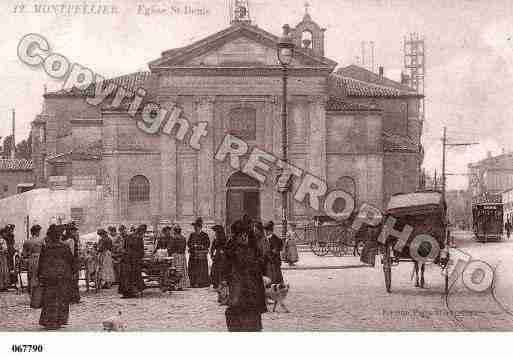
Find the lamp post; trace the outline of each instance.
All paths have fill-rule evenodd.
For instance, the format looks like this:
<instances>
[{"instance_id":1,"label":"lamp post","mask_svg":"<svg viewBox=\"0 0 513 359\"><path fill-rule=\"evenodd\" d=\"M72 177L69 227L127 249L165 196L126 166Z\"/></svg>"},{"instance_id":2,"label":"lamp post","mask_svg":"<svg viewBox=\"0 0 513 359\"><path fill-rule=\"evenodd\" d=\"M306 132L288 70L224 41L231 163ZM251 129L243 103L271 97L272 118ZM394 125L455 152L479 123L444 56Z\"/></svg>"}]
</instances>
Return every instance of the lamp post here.
<instances>
[{"instance_id":1,"label":"lamp post","mask_svg":"<svg viewBox=\"0 0 513 359\"><path fill-rule=\"evenodd\" d=\"M283 97L281 114L282 128L282 160L285 165L288 163L288 137L287 120L288 116L287 111L287 90L288 68L292 61L294 54L294 44L291 37L289 35L289 26L286 24L283 28L284 32L283 36L278 44L277 53L278 59L282 69L282 80L283 88L282 93ZM281 189L282 201L282 237L284 241L286 239L287 229L288 197L288 189L286 185ZM286 172L282 170L282 176L287 176Z\"/></svg>"}]
</instances>

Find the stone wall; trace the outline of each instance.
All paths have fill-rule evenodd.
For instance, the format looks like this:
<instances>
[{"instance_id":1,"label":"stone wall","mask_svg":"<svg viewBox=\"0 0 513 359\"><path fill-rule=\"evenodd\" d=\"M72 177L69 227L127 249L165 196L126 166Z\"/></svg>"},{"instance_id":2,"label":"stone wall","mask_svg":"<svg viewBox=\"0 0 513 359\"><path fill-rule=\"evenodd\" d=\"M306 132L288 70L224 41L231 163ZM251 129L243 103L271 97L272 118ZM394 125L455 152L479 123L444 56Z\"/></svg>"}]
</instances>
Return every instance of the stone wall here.
<instances>
[{"instance_id":1,"label":"stone wall","mask_svg":"<svg viewBox=\"0 0 513 359\"><path fill-rule=\"evenodd\" d=\"M34 183L34 175L32 170L6 170L0 171L0 199L17 194L17 185L21 183Z\"/></svg>"}]
</instances>

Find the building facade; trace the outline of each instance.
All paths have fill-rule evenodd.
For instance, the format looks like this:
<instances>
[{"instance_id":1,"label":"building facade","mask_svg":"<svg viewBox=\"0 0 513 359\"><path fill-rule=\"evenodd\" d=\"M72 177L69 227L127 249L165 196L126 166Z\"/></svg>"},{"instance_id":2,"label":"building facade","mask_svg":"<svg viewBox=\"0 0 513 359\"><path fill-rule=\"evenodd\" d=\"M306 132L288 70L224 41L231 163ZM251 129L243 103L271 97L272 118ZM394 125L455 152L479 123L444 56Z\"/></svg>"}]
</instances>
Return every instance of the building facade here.
<instances>
[{"instance_id":1,"label":"building facade","mask_svg":"<svg viewBox=\"0 0 513 359\"><path fill-rule=\"evenodd\" d=\"M34 187L34 181L32 167L32 161L20 159L0 159L0 199L1 199L30 190Z\"/></svg>"},{"instance_id":2,"label":"building facade","mask_svg":"<svg viewBox=\"0 0 513 359\"><path fill-rule=\"evenodd\" d=\"M494 195L500 195L502 192L513 188L513 153L506 153L496 156L492 156L489 152L487 158L478 162L469 164L468 166L469 176L469 194L474 201L487 194Z\"/></svg>"},{"instance_id":3,"label":"building facade","mask_svg":"<svg viewBox=\"0 0 513 359\"><path fill-rule=\"evenodd\" d=\"M191 131L186 132L183 140L160 134L151 135L141 130L130 116L126 101L117 101L114 95L108 97L97 107L86 102L95 86L85 90L71 89L44 95L44 112L32 123L34 172L38 187L46 187L51 176L65 176L71 186L75 177L87 178L104 188L102 224L137 223L141 222L159 224L176 223L189 224L199 215L207 222L227 224L246 213L256 219L280 221L281 215L281 199L272 176L263 184L213 158L224 137L228 133L281 158L282 69L277 60L276 48L280 38L236 16L228 28L185 47L164 51L160 58L150 63L148 72L139 72L106 81L133 91L144 87L148 98L165 108L178 107L191 126L206 122L207 130L199 151L190 147ZM380 208L392 193L416 190L419 180L422 152L420 141L421 128L414 120L420 98L412 90L390 80L362 81L335 73L336 62L325 57L324 30L307 15L293 28L284 27L298 47L288 73L288 125L289 159L292 164L326 181L329 189L342 189L354 195L357 204L368 202ZM309 222L314 212L291 199L289 216L293 223ZM408 130L404 133L404 114L397 110L405 101L412 115L405 116ZM170 130L174 133L183 129L179 126ZM293 182L293 191L299 184Z\"/></svg>"}]
</instances>

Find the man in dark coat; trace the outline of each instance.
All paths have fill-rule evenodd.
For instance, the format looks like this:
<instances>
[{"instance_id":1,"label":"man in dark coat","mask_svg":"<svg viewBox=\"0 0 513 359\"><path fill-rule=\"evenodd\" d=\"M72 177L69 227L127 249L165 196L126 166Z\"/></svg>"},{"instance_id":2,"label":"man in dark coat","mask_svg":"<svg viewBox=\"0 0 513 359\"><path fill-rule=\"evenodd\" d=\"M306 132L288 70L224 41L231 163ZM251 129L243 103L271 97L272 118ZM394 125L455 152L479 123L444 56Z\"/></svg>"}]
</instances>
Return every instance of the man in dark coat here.
<instances>
[{"instance_id":1,"label":"man in dark coat","mask_svg":"<svg viewBox=\"0 0 513 359\"><path fill-rule=\"evenodd\" d=\"M120 276L119 293L122 294L122 298L133 298L140 294L144 288L144 283L142 277L142 262L144 255L144 246L143 237L147 229L146 225L140 225L134 233L130 234L125 240L123 257L121 261Z\"/></svg>"},{"instance_id":2,"label":"man in dark coat","mask_svg":"<svg viewBox=\"0 0 513 359\"><path fill-rule=\"evenodd\" d=\"M264 227L265 235L269 244L270 249L269 252L269 263L268 267L266 271L266 275L271 279L272 284L279 284L283 283L283 277L281 269L281 252L283 248L283 242L274 232L274 224L272 221L268 221Z\"/></svg>"}]
</instances>

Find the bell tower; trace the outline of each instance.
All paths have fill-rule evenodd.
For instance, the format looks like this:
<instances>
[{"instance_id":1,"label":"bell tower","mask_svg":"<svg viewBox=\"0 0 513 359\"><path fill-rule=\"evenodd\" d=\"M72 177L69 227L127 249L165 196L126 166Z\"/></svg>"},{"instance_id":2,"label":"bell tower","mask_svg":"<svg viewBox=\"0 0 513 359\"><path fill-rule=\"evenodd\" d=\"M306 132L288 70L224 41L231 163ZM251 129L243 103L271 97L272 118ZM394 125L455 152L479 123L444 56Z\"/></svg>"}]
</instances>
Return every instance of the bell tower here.
<instances>
[{"instance_id":1,"label":"bell tower","mask_svg":"<svg viewBox=\"0 0 513 359\"><path fill-rule=\"evenodd\" d=\"M313 21L309 12L310 5L307 1L305 4L305 13L302 20L292 31L293 40L297 48L311 52L318 56L324 56L325 49L324 48L324 34L326 29L320 27L317 23Z\"/></svg>"},{"instance_id":2,"label":"bell tower","mask_svg":"<svg viewBox=\"0 0 513 359\"><path fill-rule=\"evenodd\" d=\"M230 24L240 23L251 24L250 12L249 11L249 0L230 0Z\"/></svg>"}]
</instances>

